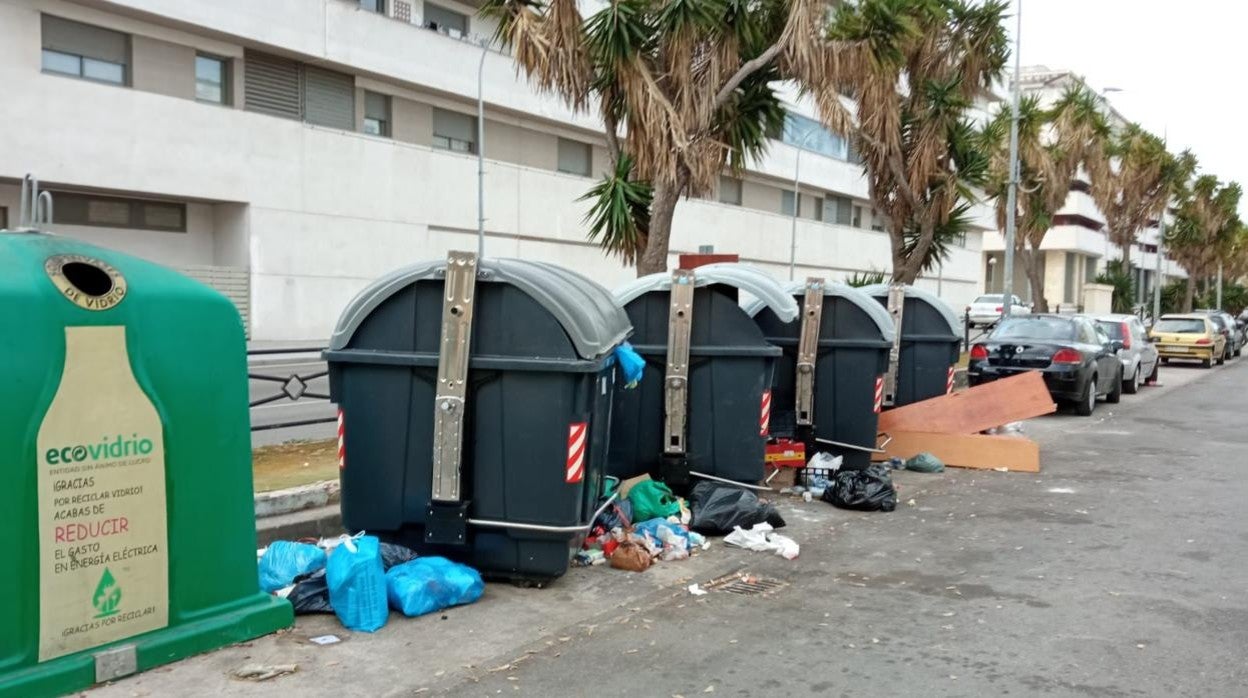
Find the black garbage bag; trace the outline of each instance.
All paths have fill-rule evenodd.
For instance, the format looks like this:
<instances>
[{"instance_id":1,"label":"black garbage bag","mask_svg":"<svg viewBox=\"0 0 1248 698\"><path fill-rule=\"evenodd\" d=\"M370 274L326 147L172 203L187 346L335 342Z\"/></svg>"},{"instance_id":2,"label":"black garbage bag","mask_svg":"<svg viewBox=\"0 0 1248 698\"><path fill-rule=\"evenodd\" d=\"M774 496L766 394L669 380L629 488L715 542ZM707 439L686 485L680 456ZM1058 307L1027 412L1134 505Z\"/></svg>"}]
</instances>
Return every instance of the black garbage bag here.
<instances>
[{"instance_id":1,"label":"black garbage bag","mask_svg":"<svg viewBox=\"0 0 1248 698\"><path fill-rule=\"evenodd\" d=\"M417 558L418 554L409 548L395 543L380 542L380 552L383 564L383 568L388 571L393 566L404 563Z\"/></svg>"},{"instance_id":2,"label":"black garbage bag","mask_svg":"<svg viewBox=\"0 0 1248 698\"><path fill-rule=\"evenodd\" d=\"M628 499L619 499L600 513L594 523L595 527L602 527L606 532L616 528L627 528L632 522L632 505Z\"/></svg>"},{"instance_id":3,"label":"black garbage bag","mask_svg":"<svg viewBox=\"0 0 1248 698\"><path fill-rule=\"evenodd\" d=\"M330 601L324 567L308 575L304 575L296 579L294 586L286 598L290 601L296 615L334 612Z\"/></svg>"},{"instance_id":4,"label":"black garbage bag","mask_svg":"<svg viewBox=\"0 0 1248 698\"><path fill-rule=\"evenodd\" d=\"M841 470L834 475L831 486L825 489L821 499L840 508L862 511L895 511L897 498L888 467L875 463L862 470Z\"/></svg>"},{"instance_id":5,"label":"black garbage bag","mask_svg":"<svg viewBox=\"0 0 1248 698\"><path fill-rule=\"evenodd\" d=\"M701 481L693 487L688 498L692 515L690 528L706 535L727 535L737 526L747 529L758 523L766 522L774 528L785 527L785 521L772 504L763 501L751 490L709 481Z\"/></svg>"}]
</instances>

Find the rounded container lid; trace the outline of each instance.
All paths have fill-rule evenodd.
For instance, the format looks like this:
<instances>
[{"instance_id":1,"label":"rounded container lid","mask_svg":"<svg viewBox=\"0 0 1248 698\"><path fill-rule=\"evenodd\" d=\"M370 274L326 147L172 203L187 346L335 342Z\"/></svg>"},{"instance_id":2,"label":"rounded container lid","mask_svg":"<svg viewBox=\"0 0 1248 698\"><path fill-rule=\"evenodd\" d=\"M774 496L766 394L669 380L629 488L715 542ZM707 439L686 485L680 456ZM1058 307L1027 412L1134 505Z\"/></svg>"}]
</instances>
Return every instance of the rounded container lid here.
<instances>
[{"instance_id":1,"label":"rounded container lid","mask_svg":"<svg viewBox=\"0 0 1248 698\"><path fill-rule=\"evenodd\" d=\"M935 309L947 323L951 333L960 336L962 332L962 324L961 320L949 305L933 293L913 286L908 285L904 287L906 297L919 299ZM863 293L876 298L888 298L889 284L874 284L860 288Z\"/></svg>"},{"instance_id":2,"label":"rounded container lid","mask_svg":"<svg viewBox=\"0 0 1248 698\"><path fill-rule=\"evenodd\" d=\"M752 295L760 305L770 307L782 321L789 322L797 317L800 310L795 300L774 277L754 267L738 263L718 263L694 268L695 287L723 284L735 287ZM672 277L670 273L663 272L641 277L618 288L614 293L615 300L621 307L650 291L670 289Z\"/></svg>"},{"instance_id":3,"label":"rounded container lid","mask_svg":"<svg viewBox=\"0 0 1248 698\"><path fill-rule=\"evenodd\" d=\"M609 291L588 277L552 264L516 259L487 257L478 263L478 283L503 282L519 288L551 313L567 333L578 354L585 359L598 358L611 351L631 333L632 327L627 315L614 301ZM364 288L344 309L329 342L328 350L339 350L347 347L355 332L372 311L396 293L418 281L429 279L444 280L448 264L444 258L419 263L393 271Z\"/></svg>"},{"instance_id":4,"label":"rounded container lid","mask_svg":"<svg viewBox=\"0 0 1248 698\"><path fill-rule=\"evenodd\" d=\"M880 338L891 343L895 336L895 325L890 314L876 301L860 289L836 282L824 282L824 295L844 298L861 309L874 323L880 331ZM784 285L785 292L792 297L805 294L806 281L791 281ZM753 318L766 305L757 298L743 305L746 312Z\"/></svg>"}]
</instances>

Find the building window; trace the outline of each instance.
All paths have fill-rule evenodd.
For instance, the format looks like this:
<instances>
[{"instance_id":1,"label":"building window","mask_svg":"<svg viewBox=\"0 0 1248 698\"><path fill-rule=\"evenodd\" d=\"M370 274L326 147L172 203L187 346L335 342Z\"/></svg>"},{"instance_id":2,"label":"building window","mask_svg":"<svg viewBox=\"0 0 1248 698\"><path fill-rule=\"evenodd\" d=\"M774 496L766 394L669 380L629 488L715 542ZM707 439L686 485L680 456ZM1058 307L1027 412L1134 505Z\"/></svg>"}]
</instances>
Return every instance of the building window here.
<instances>
[{"instance_id":1,"label":"building window","mask_svg":"<svg viewBox=\"0 0 1248 698\"><path fill-rule=\"evenodd\" d=\"M476 118L467 114L435 108L433 112L433 136L432 145L436 148L465 153L476 153Z\"/></svg>"},{"instance_id":2,"label":"building window","mask_svg":"<svg viewBox=\"0 0 1248 698\"><path fill-rule=\"evenodd\" d=\"M196 56L195 65L196 98L200 101L225 105L230 103L228 84L228 61L222 58L200 54Z\"/></svg>"},{"instance_id":3,"label":"building window","mask_svg":"<svg viewBox=\"0 0 1248 698\"><path fill-rule=\"evenodd\" d=\"M1096 258L1091 256L1085 256L1085 275L1084 279L1085 283L1095 283L1098 274Z\"/></svg>"},{"instance_id":4,"label":"building window","mask_svg":"<svg viewBox=\"0 0 1248 698\"><path fill-rule=\"evenodd\" d=\"M186 204L67 192L54 192L56 223L62 224L137 229L173 232L186 232Z\"/></svg>"},{"instance_id":5,"label":"building window","mask_svg":"<svg viewBox=\"0 0 1248 698\"><path fill-rule=\"evenodd\" d=\"M808 194L802 194L800 198L800 209L797 217L805 217L816 221L823 220L824 210L822 197L812 196ZM781 214L793 217L794 191L782 190Z\"/></svg>"},{"instance_id":6,"label":"building window","mask_svg":"<svg viewBox=\"0 0 1248 698\"><path fill-rule=\"evenodd\" d=\"M847 156L845 140L827 129L818 121L790 112L786 111L782 131L778 134L772 134L772 138L778 135L780 140L787 144L824 155L844 160Z\"/></svg>"},{"instance_id":7,"label":"building window","mask_svg":"<svg viewBox=\"0 0 1248 698\"><path fill-rule=\"evenodd\" d=\"M4 206L0 206L0 230L8 229L9 225L8 216L8 208Z\"/></svg>"},{"instance_id":8,"label":"building window","mask_svg":"<svg viewBox=\"0 0 1248 698\"><path fill-rule=\"evenodd\" d=\"M127 34L42 14L42 68L43 72L74 76L95 81L119 85L128 85L129 39Z\"/></svg>"},{"instance_id":9,"label":"building window","mask_svg":"<svg viewBox=\"0 0 1248 698\"><path fill-rule=\"evenodd\" d=\"M365 110L363 122L363 132L374 136L391 137L391 98L387 95L366 91L364 98L364 104Z\"/></svg>"},{"instance_id":10,"label":"building window","mask_svg":"<svg viewBox=\"0 0 1248 698\"><path fill-rule=\"evenodd\" d=\"M850 225L852 218L852 213L853 205L851 200L847 198L833 195L827 196L827 205L825 209L826 215L823 219L826 222L841 225Z\"/></svg>"},{"instance_id":11,"label":"building window","mask_svg":"<svg viewBox=\"0 0 1248 698\"><path fill-rule=\"evenodd\" d=\"M360 0L359 4L361 9L381 14L385 14L385 0Z\"/></svg>"},{"instance_id":12,"label":"building window","mask_svg":"<svg viewBox=\"0 0 1248 698\"><path fill-rule=\"evenodd\" d=\"M591 175L592 167L592 148L589 144L560 137L557 143L557 171L587 177Z\"/></svg>"},{"instance_id":13,"label":"building window","mask_svg":"<svg viewBox=\"0 0 1248 698\"><path fill-rule=\"evenodd\" d=\"M863 228L863 207L855 204L852 209L852 214L851 225L856 228Z\"/></svg>"},{"instance_id":14,"label":"building window","mask_svg":"<svg viewBox=\"0 0 1248 698\"><path fill-rule=\"evenodd\" d=\"M967 239L966 233L962 232L954 236L950 241L952 245L957 247L964 248L966 247Z\"/></svg>"},{"instance_id":15,"label":"building window","mask_svg":"<svg viewBox=\"0 0 1248 698\"><path fill-rule=\"evenodd\" d=\"M468 17L463 14L425 1L424 6L424 27L459 38L467 34L468 26Z\"/></svg>"},{"instance_id":16,"label":"building window","mask_svg":"<svg viewBox=\"0 0 1248 698\"><path fill-rule=\"evenodd\" d=\"M876 231L883 232L885 229L883 216L873 209L872 212L872 219L871 230Z\"/></svg>"},{"instance_id":17,"label":"building window","mask_svg":"<svg viewBox=\"0 0 1248 698\"><path fill-rule=\"evenodd\" d=\"M739 206L742 204L742 180L737 178L720 175L718 198L719 202Z\"/></svg>"},{"instance_id":18,"label":"building window","mask_svg":"<svg viewBox=\"0 0 1248 698\"><path fill-rule=\"evenodd\" d=\"M781 193L781 206L780 210L783 215L790 216L794 216L794 192L790 190L783 190Z\"/></svg>"}]
</instances>

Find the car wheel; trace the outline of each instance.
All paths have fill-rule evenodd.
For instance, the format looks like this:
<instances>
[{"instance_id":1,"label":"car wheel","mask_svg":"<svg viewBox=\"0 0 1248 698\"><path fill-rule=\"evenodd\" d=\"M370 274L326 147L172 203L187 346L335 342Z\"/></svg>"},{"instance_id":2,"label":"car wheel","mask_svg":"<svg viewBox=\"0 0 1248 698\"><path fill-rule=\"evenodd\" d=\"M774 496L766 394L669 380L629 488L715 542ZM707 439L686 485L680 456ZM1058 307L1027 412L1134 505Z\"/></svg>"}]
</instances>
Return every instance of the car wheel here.
<instances>
[{"instance_id":1,"label":"car wheel","mask_svg":"<svg viewBox=\"0 0 1248 698\"><path fill-rule=\"evenodd\" d=\"M1128 394L1134 394L1138 393L1141 383L1139 366L1137 365L1130 379L1126 381L1123 386L1123 390Z\"/></svg>"},{"instance_id":2,"label":"car wheel","mask_svg":"<svg viewBox=\"0 0 1248 698\"><path fill-rule=\"evenodd\" d=\"M1203 368L1208 369L1212 367L1213 363L1212 359L1206 358L1202 360L1201 364Z\"/></svg>"},{"instance_id":3,"label":"car wheel","mask_svg":"<svg viewBox=\"0 0 1248 698\"><path fill-rule=\"evenodd\" d=\"M1112 384L1113 386L1106 397L1106 402L1110 404L1117 404L1121 401L1121 397L1123 393L1123 380L1122 369L1119 369L1118 374Z\"/></svg>"},{"instance_id":4,"label":"car wheel","mask_svg":"<svg viewBox=\"0 0 1248 698\"><path fill-rule=\"evenodd\" d=\"M1088 382L1083 395L1076 406L1077 413L1081 416L1088 416L1092 415L1096 405L1096 392L1097 376L1094 374Z\"/></svg>"}]
</instances>

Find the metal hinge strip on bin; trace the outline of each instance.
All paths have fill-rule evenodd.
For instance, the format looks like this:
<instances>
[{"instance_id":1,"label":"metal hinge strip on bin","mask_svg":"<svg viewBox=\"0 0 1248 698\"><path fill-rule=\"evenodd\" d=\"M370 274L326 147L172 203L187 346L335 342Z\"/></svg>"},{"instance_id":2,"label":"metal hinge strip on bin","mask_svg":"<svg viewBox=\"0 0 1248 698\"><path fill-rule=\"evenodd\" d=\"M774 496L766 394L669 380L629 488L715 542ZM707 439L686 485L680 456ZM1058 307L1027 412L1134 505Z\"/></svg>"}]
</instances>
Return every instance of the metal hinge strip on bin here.
<instances>
[{"instance_id":1,"label":"metal hinge strip on bin","mask_svg":"<svg viewBox=\"0 0 1248 698\"><path fill-rule=\"evenodd\" d=\"M444 297L434 413L432 468L432 497L434 501L455 502L460 500L463 434L468 371L477 267L477 257L474 253L453 251L449 253L444 286Z\"/></svg>"},{"instance_id":2,"label":"metal hinge strip on bin","mask_svg":"<svg viewBox=\"0 0 1248 698\"><path fill-rule=\"evenodd\" d=\"M808 277L806 281L796 365L796 424L800 426L808 426L813 424L814 379L824 295L825 279L817 277Z\"/></svg>"},{"instance_id":3,"label":"metal hinge strip on bin","mask_svg":"<svg viewBox=\"0 0 1248 698\"><path fill-rule=\"evenodd\" d=\"M894 405L897 392L898 373L902 335L902 327L905 297L905 286L900 284L891 284L888 288L887 309L894 322L895 331L892 345L889 351L889 363L886 375L883 404L889 406Z\"/></svg>"},{"instance_id":4,"label":"metal hinge strip on bin","mask_svg":"<svg viewBox=\"0 0 1248 698\"><path fill-rule=\"evenodd\" d=\"M692 270L673 270L671 283L665 385L664 453L678 455L686 453L686 435L691 321L695 276Z\"/></svg>"}]
</instances>

